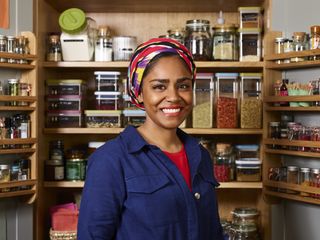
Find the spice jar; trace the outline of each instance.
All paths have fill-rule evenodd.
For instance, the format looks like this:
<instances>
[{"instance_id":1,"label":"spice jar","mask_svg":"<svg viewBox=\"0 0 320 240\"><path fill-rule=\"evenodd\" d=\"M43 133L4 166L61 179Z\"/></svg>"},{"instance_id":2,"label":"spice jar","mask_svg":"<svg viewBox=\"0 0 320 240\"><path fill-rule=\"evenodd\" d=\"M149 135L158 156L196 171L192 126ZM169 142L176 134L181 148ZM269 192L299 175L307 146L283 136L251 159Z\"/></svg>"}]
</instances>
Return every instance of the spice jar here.
<instances>
[{"instance_id":1,"label":"spice jar","mask_svg":"<svg viewBox=\"0 0 320 240\"><path fill-rule=\"evenodd\" d=\"M320 26L311 26L310 29L310 49L316 49L320 48ZM318 60L319 58L319 56L313 56L312 55L311 60Z\"/></svg>"},{"instance_id":2,"label":"spice jar","mask_svg":"<svg viewBox=\"0 0 320 240\"><path fill-rule=\"evenodd\" d=\"M294 184L298 184L299 182L298 176L299 172L299 168L296 166L287 166L287 183ZM295 194L298 192L288 189L285 191L288 193Z\"/></svg>"},{"instance_id":3,"label":"spice jar","mask_svg":"<svg viewBox=\"0 0 320 240\"><path fill-rule=\"evenodd\" d=\"M7 37L3 35L0 35L0 52L7 52ZM2 63L7 62L7 59L6 58L2 58L1 56L0 61Z\"/></svg>"},{"instance_id":4,"label":"spice jar","mask_svg":"<svg viewBox=\"0 0 320 240\"><path fill-rule=\"evenodd\" d=\"M112 61L112 39L110 35L110 31L108 27L106 26L100 26L98 30L98 38L96 39L95 46L95 61Z\"/></svg>"},{"instance_id":5,"label":"spice jar","mask_svg":"<svg viewBox=\"0 0 320 240\"><path fill-rule=\"evenodd\" d=\"M49 160L45 161L45 172L44 176L47 181L57 181L64 180L64 166L63 161L59 160Z\"/></svg>"},{"instance_id":6,"label":"spice jar","mask_svg":"<svg viewBox=\"0 0 320 240\"><path fill-rule=\"evenodd\" d=\"M16 42L16 37L14 36L7 36L7 52L9 53L13 53L15 52ZM16 63L16 60L12 58L9 58L8 61L10 63Z\"/></svg>"},{"instance_id":7,"label":"spice jar","mask_svg":"<svg viewBox=\"0 0 320 240\"><path fill-rule=\"evenodd\" d=\"M214 174L216 178L219 182L226 182L234 180L234 171L235 173L234 166L234 157L233 150L231 146L231 144L222 143L218 143L217 145L216 143L216 149L214 159Z\"/></svg>"},{"instance_id":8,"label":"spice jar","mask_svg":"<svg viewBox=\"0 0 320 240\"><path fill-rule=\"evenodd\" d=\"M262 110L261 89L261 85L262 73L240 73L241 82L240 86L241 96L240 121L240 128L261 128L262 122Z\"/></svg>"},{"instance_id":9,"label":"spice jar","mask_svg":"<svg viewBox=\"0 0 320 240\"><path fill-rule=\"evenodd\" d=\"M216 95L216 102L217 106L216 113L216 122L217 128L238 128L238 81L237 81L239 74L237 73L215 73L217 86L216 89L217 92Z\"/></svg>"},{"instance_id":10,"label":"spice jar","mask_svg":"<svg viewBox=\"0 0 320 240\"><path fill-rule=\"evenodd\" d=\"M53 34L48 37L47 58L47 61L51 61L55 62L62 61L62 52L61 47L60 36L57 34Z\"/></svg>"},{"instance_id":11,"label":"spice jar","mask_svg":"<svg viewBox=\"0 0 320 240\"><path fill-rule=\"evenodd\" d=\"M209 61L211 58L212 53L210 27L210 22L207 20L195 19L197 20L188 20L186 23L186 32L185 45L189 50L193 56L194 60L197 61Z\"/></svg>"},{"instance_id":12,"label":"spice jar","mask_svg":"<svg viewBox=\"0 0 320 240\"><path fill-rule=\"evenodd\" d=\"M288 53L294 51L293 48L293 40L291 39L287 39L287 37L284 41L284 53ZM284 58L283 63L290 63L290 59L285 59Z\"/></svg>"},{"instance_id":13,"label":"spice jar","mask_svg":"<svg viewBox=\"0 0 320 240\"><path fill-rule=\"evenodd\" d=\"M307 50L306 45L305 39L306 37L306 33L304 32L294 32L293 35L293 51L302 51ZM295 57L290 59L290 62L300 62L305 60L305 58L303 57Z\"/></svg>"},{"instance_id":14,"label":"spice jar","mask_svg":"<svg viewBox=\"0 0 320 240\"><path fill-rule=\"evenodd\" d=\"M310 168L300 168L299 175L299 184L303 186L310 186ZM300 191L300 195L303 196L309 196L309 193L301 192Z\"/></svg>"},{"instance_id":15,"label":"spice jar","mask_svg":"<svg viewBox=\"0 0 320 240\"><path fill-rule=\"evenodd\" d=\"M218 61L238 61L239 57L238 37L237 35L236 26L233 24L224 24L222 25L216 25L216 26L212 28L213 32L213 60Z\"/></svg>"},{"instance_id":16,"label":"spice jar","mask_svg":"<svg viewBox=\"0 0 320 240\"><path fill-rule=\"evenodd\" d=\"M10 165L6 164L1 164L0 167L0 183L2 183L9 182L10 180ZM0 188L0 192L6 192L10 191L10 188Z\"/></svg>"},{"instance_id":17,"label":"spice jar","mask_svg":"<svg viewBox=\"0 0 320 240\"><path fill-rule=\"evenodd\" d=\"M280 54L284 53L284 48L285 38L281 37L277 37L279 38L275 38L274 45L274 53L276 54ZM276 62L277 64L281 64L283 60L277 60Z\"/></svg>"},{"instance_id":18,"label":"spice jar","mask_svg":"<svg viewBox=\"0 0 320 240\"><path fill-rule=\"evenodd\" d=\"M193 100L194 104L192 115L193 120L192 122L193 128L213 128L213 93L214 88L213 83L213 73L197 73L195 84L193 92L194 96Z\"/></svg>"},{"instance_id":19,"label":"spice jar","mask_svg":"<svg viewBox=\"0 0 320 240\"><path fill-rule=\"evenodd\" d=\"M23 36L18 36L16 39L16 45L14 51L15 53L20 54L27 54L30 52L27 49L27 38ZM27 62L27 60L25 59L20 59L15 61L18 63L21 64L26 64Z\"/></svg>"},{"instance_id":20,"label":"spice jar","mask_svg":"<svg viewBox=\"0 0 320 240\"><path fill-rule=\"evenodd\" d=\"M312 170L311 168L311 184L309 184L313 187L320 188L320 169L313 168ZM312 194L312 197L316 198L320 198L320 194Z\"/></svg>"}]
</instances>

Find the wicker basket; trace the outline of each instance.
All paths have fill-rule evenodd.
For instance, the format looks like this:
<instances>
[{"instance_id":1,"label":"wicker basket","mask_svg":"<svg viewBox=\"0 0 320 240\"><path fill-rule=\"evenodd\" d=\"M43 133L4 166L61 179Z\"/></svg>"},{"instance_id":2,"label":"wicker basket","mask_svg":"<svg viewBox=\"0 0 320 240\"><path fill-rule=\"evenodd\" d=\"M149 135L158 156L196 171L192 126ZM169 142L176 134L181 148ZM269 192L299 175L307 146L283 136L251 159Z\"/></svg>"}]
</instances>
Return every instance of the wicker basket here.
<instances>
[{"instance_id":1,"label":"wicker basket","mask_svg":"<svg viewBox=\"0 0 320 240\"><path fill-rule=\"evenodd\" d=\"M50 228L50 233L49 231L50 236L50 240L76 240L77 238L77 232L75 231L55 231L51 229Z\"/></svg>"}]
</instances>

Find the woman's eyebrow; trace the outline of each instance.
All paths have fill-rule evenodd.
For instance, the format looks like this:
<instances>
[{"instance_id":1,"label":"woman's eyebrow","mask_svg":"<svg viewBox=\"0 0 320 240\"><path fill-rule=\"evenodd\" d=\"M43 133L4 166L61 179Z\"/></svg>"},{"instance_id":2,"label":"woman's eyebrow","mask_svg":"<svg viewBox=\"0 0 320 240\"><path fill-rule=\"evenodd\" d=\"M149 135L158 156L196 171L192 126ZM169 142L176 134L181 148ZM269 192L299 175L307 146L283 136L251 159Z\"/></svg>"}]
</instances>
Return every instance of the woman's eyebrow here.
<instances>
[{"instance_id":1,"label":"woman's eyebrow","mask_svg":"<svg viewBox=\"0 0 320 240\"><path fill-rule=\"evenodd\" d=\"M154 82L167 83L171 80L167 79L154 79L150 80L151 83ZM177 81L178 82L180 83L181 82L188 80L192 81L192 78L190 77L180 77L182 78L178 78Z\"/></svg>"}]
</instances>

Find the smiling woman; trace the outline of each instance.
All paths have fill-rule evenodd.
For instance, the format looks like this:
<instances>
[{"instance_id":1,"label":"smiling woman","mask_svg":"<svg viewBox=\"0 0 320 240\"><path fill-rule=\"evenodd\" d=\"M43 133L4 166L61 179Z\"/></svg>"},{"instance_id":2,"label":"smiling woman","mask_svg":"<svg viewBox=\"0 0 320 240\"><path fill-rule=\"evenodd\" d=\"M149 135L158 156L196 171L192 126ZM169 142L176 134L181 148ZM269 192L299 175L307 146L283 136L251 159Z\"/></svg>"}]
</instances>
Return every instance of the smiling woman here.
<instances>
[{"instance_id":1,"label":"smiling woman","mask_svg":"<svg viewBox=\"0 0 320 240\"><path fill-rule=\"evenodd\" d=\"M156 240L183 240L187 239L200 240L223 240L222 230L219 218L215 189L218 184L213 174L213 168L209 153L198 141L178 128L181 123L192 110L193 100L193 85L195 78L195 66L190 53L183 45L171 39L163 38L150 40L138 46L130 62L128 72L128 83L130 95L133 103L146 111L146 120L143 125L137 128L129 126L116 138L107 142L90 156L88 163L88 169L80 207L78 230L78 240L102 239L129 240L151 239Z\"/></svg>"},{"instance_id":2,"label":"smiling woman","mask_svg":"<svg viewBox=\"0 0 320 240\"><path fill-rule=\"evenodd\" d=\"M9 0L0 0L0 28L9 28Z\"/></svg>"}]
</instances>

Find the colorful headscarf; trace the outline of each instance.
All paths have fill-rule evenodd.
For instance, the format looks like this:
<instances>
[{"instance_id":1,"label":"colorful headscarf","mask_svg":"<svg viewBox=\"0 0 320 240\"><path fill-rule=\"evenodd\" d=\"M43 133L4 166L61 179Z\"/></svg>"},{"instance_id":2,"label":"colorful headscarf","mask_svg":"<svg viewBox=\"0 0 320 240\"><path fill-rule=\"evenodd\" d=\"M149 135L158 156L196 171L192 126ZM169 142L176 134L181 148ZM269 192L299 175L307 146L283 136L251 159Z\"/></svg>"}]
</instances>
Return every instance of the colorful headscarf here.
<instances>
[{"instance_id":1,"label":"colorful headscarf","mask_svg":"<svg viewBox=\"0 0 320 240\"><path fill-rule=\"evenodd\" d=\"M144 72L148 65L152 60L153 58L162 53L168 52L175 53L185 62L193 76L193 80L195 79L196 69L192 56L188 49L183 45L175 40L168 38L153 38L146 42L139 45L133 54L128 69L128 92L131 98L132 103L134 103L139 109L144 109L143 104L139 102L138 97L140 93L141 89L142 80Z\"/></svg>"}]
</instances>

